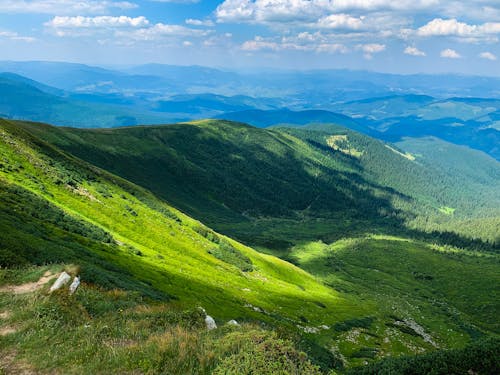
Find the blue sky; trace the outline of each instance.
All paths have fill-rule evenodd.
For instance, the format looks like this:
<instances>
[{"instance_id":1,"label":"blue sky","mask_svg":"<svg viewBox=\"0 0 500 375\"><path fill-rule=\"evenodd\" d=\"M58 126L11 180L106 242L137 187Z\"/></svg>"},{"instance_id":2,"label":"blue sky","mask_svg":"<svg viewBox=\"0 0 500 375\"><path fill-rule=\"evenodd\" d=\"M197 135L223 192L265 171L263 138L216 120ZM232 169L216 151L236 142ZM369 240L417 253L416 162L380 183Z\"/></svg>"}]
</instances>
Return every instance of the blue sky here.
<instances>
[{"instance_id":1,"label":"blue sky","mask_svg":"<svg viewBox=\"0 0 500 375\"><path fill-rule=\"evenodd\" d=\"M500 76L500 0L216 0L88 0L0 0L0 44L2 60L47 60L68 61L102 65L129 65L153 62L173 64L214 66L241 69L277 68L310 69L339 68L362 69L399 73L429 72L434 73L452 72Z\"/></svg>"}]
</instances>

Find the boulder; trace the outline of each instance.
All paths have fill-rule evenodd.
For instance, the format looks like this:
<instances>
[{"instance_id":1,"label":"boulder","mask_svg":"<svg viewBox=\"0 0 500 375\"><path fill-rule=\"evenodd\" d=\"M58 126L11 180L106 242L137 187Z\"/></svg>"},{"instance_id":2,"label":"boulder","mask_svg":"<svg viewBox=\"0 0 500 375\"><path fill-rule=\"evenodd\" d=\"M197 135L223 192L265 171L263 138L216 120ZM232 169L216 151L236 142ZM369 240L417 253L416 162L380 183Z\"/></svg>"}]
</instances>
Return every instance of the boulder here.
<instances>
[{"instance_id":1,"label":"boulder","mask_svg":"<svg viewBox=\"0 0 500 375\"><path fill-rule=\"evenodd\" d=\"M74 294L80 284L80 278L77 276L76 276L71 284L69 288L69 291L71 295Z\"/></svg>"},{"instance_id":2,"label":"boulder","mask_svg":"<svg viewBox=\"0 0 500 375\"><path fill-rule=\"evenodd\" d=\"M216 322L215 321L211 316L207 315L205 318L205 320L206 326L208 330L212 330L217 328Z\"/></svg>"},{"instance_id":3,"label":"boulder","mask_svg":"<svg viewBox=\"0 0 500 375\"><path fill-rule=\"evenodd\" d=\"M56 291L65 285L71 280L71 276L70 275L63 271L58 278L51 287L50 290L50 292Z\"/></svg>"}]
</instances>

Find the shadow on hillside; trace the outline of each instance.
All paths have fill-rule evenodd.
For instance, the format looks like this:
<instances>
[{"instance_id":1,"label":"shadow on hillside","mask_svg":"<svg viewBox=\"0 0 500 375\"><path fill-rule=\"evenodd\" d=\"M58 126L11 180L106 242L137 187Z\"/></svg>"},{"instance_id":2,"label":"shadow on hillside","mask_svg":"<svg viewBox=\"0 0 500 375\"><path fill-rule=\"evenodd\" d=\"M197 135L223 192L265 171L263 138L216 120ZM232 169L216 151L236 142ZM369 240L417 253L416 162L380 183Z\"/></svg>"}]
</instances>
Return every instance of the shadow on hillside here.
<instances>
[{"instance_id":1,"label":"shadow on hillside","mask_svg":"<svg viewBox=\"0 0 500 375\"><path fill-rule=\"evenodd\" d=\"M251 127L241 124L220 121L216 123L196 125L175 125L156 127L125 128L103 131L68 129L53 129L50 139L51 143L80 158L120 176L149 190L172 205L217 230L251 245L280 248L284 250L295 242L321 239L327 243L343 237L375 233L405 236L447 243L456 246L489 249L492 245L476 240L470 240L452 233L426 233L406 228L405 222L412 217L413 213L395 208L391 202L395 199L410 206L412 202L410 198L392 189L369 182L361 175L362 167L356 158L311 143L309 148L301 148L280 133ZM326 158L334 154L337 166L317 160L318 151ZM36 134L43 138L48 132Z\"/></svg>"}]
</instances>

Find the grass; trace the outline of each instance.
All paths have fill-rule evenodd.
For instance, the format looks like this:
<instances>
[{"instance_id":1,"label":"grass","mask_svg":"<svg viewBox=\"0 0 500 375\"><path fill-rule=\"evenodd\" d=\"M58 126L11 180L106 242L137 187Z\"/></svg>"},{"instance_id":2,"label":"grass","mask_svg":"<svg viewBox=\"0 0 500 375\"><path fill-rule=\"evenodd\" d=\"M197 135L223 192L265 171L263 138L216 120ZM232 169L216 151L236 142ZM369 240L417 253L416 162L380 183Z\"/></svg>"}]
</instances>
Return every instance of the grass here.
<instances>
[{"instance_id":1,"label":"grass","mask_svg":"<svg viewBox=\"0 0 500 375\"><path fill-rule=\"evenodd\" d=\"M500 329L497 319L498 305L497 287L491 288L486 285L500 285L498 270L500 260L497 255L488 255L430 245L422 242L386 236L370 236L338 241L329 245L321 242L308 243L294 247L289 255L297 265L318 277L334 289L358 296L365 304L373 306L369 314L364 317L342 321L332 326L336 332L339 351L345 355L360 357L360 345L376 350L376 358L388 355L415 354L437 347L461 347L471 340L490 334L499 335ZM433 344L413 325L412 320L432 337ZM362 363L353 359L352 363Z\"/></svg>"},{"instance_id":2,"label":"grass","mask_svg":"<svg viewBox=\"0 0 500 375\"><path fill-rule=\"evenodd\" d=\"M215 331L206 331L202 310L195 308L186 310L173 304L147 302L137 293L116 290L106 291L83 283L74 296L70 296L64 291L48 295L45 289L34 294L13 296L0 293L0 311L9 313L7 320L0 323L16 327L15 332L4 336L0 336L0 353L10 353L9 360L0 363L0 371L14 372L23 366L26 371L40 373L91 374L102 373L129 374L139 372L145 374L167 373L171 374L250 373L270 373L274 370L283 373L319 374L319 369L308 360L307 355L295 348L297 343L290 337L280 336L255 324L244 323L239 326L222 325ZM285 352L286 363L278 361ZM252 363L247 362L249 358L253 358ZM16 281L15 276L8 281ZM62 266L52 268L61 270Z\"/></svg>"},{"instance_id":3,"label":"grass","mask_svg":"<svg viewBox=\"0 0 500 375\"><path fill-rule=\"evenodd\" d=\"M292 362L280 363L290 371L316 371L299 351L307 351L312 362L326 368L352 367L388 356L410 355L442 348L460 348L477 337L498 335L496 286L500 283L498 276L498 253L474 252L385 234L391 219L371 228L374 216L344 214L349 202L357 202L359 208L372 203L370 210L391 210L391 190L372 184L368 195L360 186L369 182L357 179L351 159L345 155L318 164L312 157L327 157L320 147L310 149L310 141L324 135L310 133L300 139L287 131L261 133L244 125L205 122L175 126L173 138L165 137L165 127L124 129L136 135L153 134L156 140L146 139L142 150L129 146L130 168L158 167L169 161L181 161L182 168L170 167L189 189L171 186L163 194L174 192L191 213L205 210L212 219L220 218L219 228L246 234L247 238L262 245L262 253L213 230L139 186L87 162L53 145L67 143L75 154L91 152L87 148L93 142L101 148L94 153L101 156L124 152L125 141L112 137L114 129L95 132L53 129L0 121L0 231L0 263L0 285L36 280L44 271L57 269L58 264L78 266L85 285L75 302L63 295L30 297L0 294L2 307L15 313L8 323L21 327L15 335L0 339L3 351L13 351L15 342L22 342L19 360L48 371L73 364L69 372L173 372L175 368L192 373L236 371L254 364L257 372L281 350ZM207 158L223 154L233 160L209 181L219 178L230 186L233 180L252 197L245 201L244 195L234 195L231 210L214 198L222 193L220 182L200 196L194 188L208 166L188 153L191 143L183 143L188 134L207 144ZM326 190L329 186L324 165L334 166L339 190L300 211L293 209L310 182ZM231 319L246 323L242 334L224 330L211 333L200 330L195 311L200 305L221 325ZM177 147L168 149L169 156L145 164L142 154L148 148L162 150L169 144ZM273 212L275 205L284 207L273 216L242 214L238 210L256 204L260 212ZM220 134L227 140L236 137L253 145L249 149L225 147ZM266 166L268 177L255 181L251 171L255 166ZM291 194L272 195L274 183ZM95 341L111 348L96 354ZM238 164L251 156L257 164ZM353 238L338 239L343 229ZM242 166L241 174L233 175L235 165ZM299 172L293 164L299 159L303 163ZM184 356L187 352L201 353L195 358ZM295 152L309 155L292 157L290 145ZM298 177L306 178L296 188L294 184ZM43 140L34 134L47 130ZM323 202L329 215L321 216ZM283 169L275 160L288 161ZM339 193L350 199L344 202L339 201ZM62 328L65 340L56 338ZM124 176L126 162L119 165ZM193 195L193 200L176 194ZM81 144L78 137L90 137ZM273 348L269 356L262 351ZM89 364L83 358L94 358Z\"/></svg>"}]
</instances>

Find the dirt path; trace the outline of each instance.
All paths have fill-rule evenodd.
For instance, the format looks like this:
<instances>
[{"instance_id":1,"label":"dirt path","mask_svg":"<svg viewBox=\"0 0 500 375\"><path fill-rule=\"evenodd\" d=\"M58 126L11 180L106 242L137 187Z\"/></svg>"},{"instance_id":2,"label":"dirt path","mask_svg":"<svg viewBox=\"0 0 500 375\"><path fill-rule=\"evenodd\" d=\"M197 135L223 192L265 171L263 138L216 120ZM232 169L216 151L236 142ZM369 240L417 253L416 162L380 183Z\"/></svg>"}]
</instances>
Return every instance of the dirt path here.
<instances>
[{"instance_id":1,"label":"dirt path","mask_svg":"<svg viewBox=\"0 0 500 375\"><path fill-rule=\"evenodd\" d=\"M5 374L28 375L38 374L32 367L23 361L16 360L17 352L13 350L7 350L3 351L0 351L0 373Z\"/></svg>"},{"instance_id":2,"label":"dirt path","mask_svg":"<svg viewBox=\"0 0 500 375\"><path fill-rule=\"evenodd\" d=\"M41 288L51 280L57 276L48 271L36 282L34 282L18 285L12 285L4 286L0 288L0 292L6 293L19 294L24 294L28 293L33 292Z\"/></svg>"}]
</instances>

